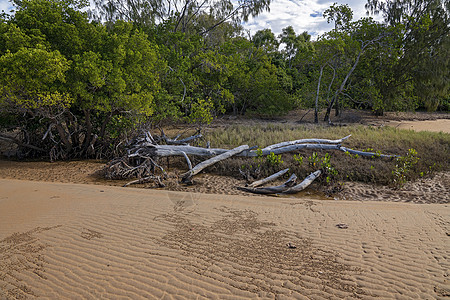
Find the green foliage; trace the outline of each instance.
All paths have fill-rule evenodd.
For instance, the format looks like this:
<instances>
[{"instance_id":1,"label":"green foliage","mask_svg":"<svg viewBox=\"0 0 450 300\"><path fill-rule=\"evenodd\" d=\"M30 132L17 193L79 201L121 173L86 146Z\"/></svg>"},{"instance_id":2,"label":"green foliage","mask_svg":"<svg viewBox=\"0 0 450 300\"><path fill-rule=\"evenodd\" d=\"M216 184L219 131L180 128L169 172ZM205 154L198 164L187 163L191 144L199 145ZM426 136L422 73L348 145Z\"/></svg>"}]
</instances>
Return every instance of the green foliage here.
<instances>
[{"instance_id":1,"label":"green foliage","mask_svg":"<svg viewBox=\"0 0 450 300\"><path fill-rule=\"evenodd\" d=\"M189 116L189 121L192 123L199 123L210 124L213 119L212 112L214 107L213 104L210 99L208 101L201 99L198 100L198 101L192 104L191 113Z\"/></svg>"},{"instance_id":2,"label":"green foliage","mask_svg":"<svg viewBox=\"0 0 450 300\"><path fill-rule=\"evenodd\" d=\"M393 176L394 176L393 183L395 187L400 188L408 181L408 173L410 173L419 160L417 156L417 152L414 148L409 148L406 156L398 157L396 163L395 168L392 172Z\"/></svg>"},{"instance_id":3,"label":"green foliage","mask_svg":"<svg viewBox=\"0 0 450 300\"><path fill-rule=\"evenodd\" d=\"M390 29L389 47L381 52L392 52L381 56L382 60L380 66L380 79L376 84L379 88L384 106L380 105L381 109L404 109L408 106L414 109L420 105L430 110L434 110L438 107L440 102L448 96L447 92L450 85L448 78L449 70L449 42L450 22L448 1L436 0L398 1L389 0L385 1L375 0L368 0L367 9L373 13L382 12L386 25ZM407 105L412 94L414 100L412 105ZM399 107L397 102L404 103Z\"/></svg>"},{"instance_id":4,"label":"green foliage","mask_svg":"<svg viewBox=\"0 0 450 300\"><path fill-rule=\"evenodd\" d=\"M298 154L296 155L295 153L293 156L294 161L297 162L298 166L301 166L303 163L304 157L302 155Z\"/></svg>"},{"instance_id":5,"label":"green foliage","mask_svg":"<svg viewBox=\"0 0 450 300\"><path fill-rule=\"evenodd\" d=\"M266 156L266 164L270 166L277 167L283 164L282 155L276 155L272 152L270 152L270 154Z\"/></svg>"},{"instance_id":6,"label":"green foliage","mask_svg":"<svg viewBox=\"0 0 450 300\"><path fill-rule=\"evenodd\" d=\"M329 23L332 21L336 22L335 23L335 30L342 28L346 25L351 21L353 17L353 13L351 9L348 5L349 4L341 5L337 5L337 3L334 3L331 7L324 11L323 16L325 18L327 18L327 22Z\"/></svg>"},{"instance_id":7,"label":"green foliage","mask_svg":"<svg viewBox=\"0 0 450 300\"><path fill-rule=\"evenodd\" d=\"M0 23L0 40L4 42L0 47L0 106L11 115L22 115L26 118L17 118L14 126L25 130L35 137L42 149L61 149L57 157L68 157L94 155L96 150L109 145L109 140L119 138L121 133L132 128L134 124L153 114L155 110L155 95L160 89L160 71L165 65L159 56L158 47L151 42L146 34L134 28L132 24L118 21L108 30L100 23L89 23L86 14L78 10L81 4L77 2L49 0L28 0L17 3L17 10L7 23ZM43 132L55 138L42 139ZM31 121L40 116L39 122Z\"/></svg>"},{"instance_id":8,"label":"green foliage","mask_svg":"<svg viewBox=\"0 0 450 300\"><path fill-rule=\"evenodd\" d=\"M313 152L311 156L308 157L308 162L310 167L314 168L318 167L318 166L320 159L318 155L318 153L314 152Z\"/></svg>"},{"instance_id":9,"label":"green foliage","mask_svg":"<svg viewBox=\"0 0 450 300\"><path fill-rule=\"evenodd\" d=\"M326 153L324 157L322 158L321 159L321 169L323 173L323 177L325 177L325 180L326 184L330 185L335 184L338 179L338 172L335 168L331 163L331 157L329 153Z\"/></svg>"},{"instance_id":10,"label":"green foliage","mask_svg":"<svg viewBox=\"0 0 450 300\"><path fill-rule=\"evenodd\" d=\"M38 45L37 48L21 48L15 53L8 51L0 57L0 105L4 104L10 107L14 107L26 109L38 109L44 107L52 107L57 106L68 107L73 101L71 97L60 88L65 81L65 75L69 68L69 62L61 55L59 51L48 51L42 46Z\"/></svg>"}]
</instances>

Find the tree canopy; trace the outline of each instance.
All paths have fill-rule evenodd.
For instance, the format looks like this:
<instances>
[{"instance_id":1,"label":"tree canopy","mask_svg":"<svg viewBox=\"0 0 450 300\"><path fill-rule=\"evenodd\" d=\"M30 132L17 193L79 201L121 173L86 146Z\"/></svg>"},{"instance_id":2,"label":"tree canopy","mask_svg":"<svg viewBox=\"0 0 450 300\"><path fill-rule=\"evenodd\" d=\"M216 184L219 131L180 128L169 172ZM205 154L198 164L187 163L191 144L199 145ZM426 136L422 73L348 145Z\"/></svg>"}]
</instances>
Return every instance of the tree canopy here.
<instances>
[{"instance_id":1,"label":"tree canopy","mask_svg":"<svg viewBox=\"0 0 450 300\"><path fill-rule=\"evenodd\" d=\"M53 159L76 157L99 157L111 155L131 130L147 123L158 123L168 119L199 124L211 122L213 118L225 113L253 115L266 117L285 113L295 108L326 109L325 121L332 122L331 109L335 108L337 114L346 107L370 109L378 113L388 110L423 109L450 109L449 82L449 1L435 0L384 1L369 0L366 7L370 13L382 13L385 22L379 23L370 18L354 20L350 6L333 4L323 15L336 26L313 42L308 32L296 33L292 26L286 26L278 37L269 29L262 29L252 36L244 34L241 22L268 9L270 4L268 0L167 1L121 0L97 1L96 11L88 11L86 0L15 0L15 14L0 16L0 125L3 132L20 132L21 146L26 155L50 155Z\"/></svg>"}]
</instances>

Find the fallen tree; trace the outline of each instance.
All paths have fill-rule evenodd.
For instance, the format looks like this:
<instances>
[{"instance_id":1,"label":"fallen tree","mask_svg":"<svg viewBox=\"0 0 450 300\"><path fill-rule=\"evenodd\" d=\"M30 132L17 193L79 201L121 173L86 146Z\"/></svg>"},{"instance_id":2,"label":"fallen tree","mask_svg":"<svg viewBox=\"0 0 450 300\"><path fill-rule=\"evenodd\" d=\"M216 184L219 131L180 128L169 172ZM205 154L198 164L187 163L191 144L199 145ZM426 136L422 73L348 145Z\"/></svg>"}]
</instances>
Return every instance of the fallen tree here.
<instances>
[{"instance_id":1,"label":"fallen tree","mask_svg":"<svg viewBox=\"0 0 450 300\"><path fill-rule=\"evenodd\" d=\"M292 174L286 182L280 185L260 188L246 187L238 187L240 190L249 192L257 194L276 194L281 193L290 189L295 183L298 177L294 174Z\"/></svg>"},{"instance_id":2,"label":"fallen tree","mask_svg":"<svg viewBox=\"0 0 450 300\"><path fill-rule=\"evenodd\" d=\"M255 157L266 156L272 153L277 155L284 153L295 152L302 149L327 150L340 151L355 155L370 157L386 158L399 157L395 155L387 155L379 153L360 151L341 146L344 141L348 139L350 135L337 140L319 139L302 139L278 143L256 150L257 147L250 147L246 145L242 145L230 150L219 148L207 148L189 145L188 143L197 140L203 136L198 132L193 136L178 140L179 136L172 139L165 136L161 129L161 136L152 136L149 132L145 132L139 137L130 142L128 146L127 155L113 160L105 167L105 177L114 179L138 178L125 185L154 181L160 186L164 185L162 180L167 178L167 174L158 162L161 158L179 156L185 158L189 170L180 176L182 183L192 183L192 178L208 167L233 156L246 157ZM259 194L296 193L304 189L312 183L323 172L319 170L312 173L299 184L294 185L297 178L294 173L283 185L269 187L257 188L259 186L274 180L287 173L289 169L285 169L264 179L254 182L250 186L238 188L245 191ZM193 167L189 156L202 157L210 157Z\"/></svg>"},{"instance_id":3,"label":"fallen tree","mask_svg":"<svg viewBox=\"0 0 450 300\"><path fill-rule=\"evenodd\" d=\"M294 185L297 178L296 174L292 174L290 178L284 183L282 185L259 188L245 187L238 187L238 189L249 192L257 194L294 194L299 192L307 188L314 180L320 176L322 172L321 170L317 170L305 178L300 184ZM275 175L278 173L274 174Z\"/></svg>"},{"instance_id":4,"label":"fallen tree","mask_svg":"<svg viewBox=\"0 0 450 300\"><path fill-rule=\"evenodd\" d=\"M216 156L209 159L200 163L193 168L189 170L189 171L182 175L182 180L180 180L184 183L190 183L193 176L197 174L201 171L207 167L212 165L218 162L226 159L232 156L240 153L250 148L249 147L248 145L243 145L233 149Z\"/></svg>"}]
</instances>

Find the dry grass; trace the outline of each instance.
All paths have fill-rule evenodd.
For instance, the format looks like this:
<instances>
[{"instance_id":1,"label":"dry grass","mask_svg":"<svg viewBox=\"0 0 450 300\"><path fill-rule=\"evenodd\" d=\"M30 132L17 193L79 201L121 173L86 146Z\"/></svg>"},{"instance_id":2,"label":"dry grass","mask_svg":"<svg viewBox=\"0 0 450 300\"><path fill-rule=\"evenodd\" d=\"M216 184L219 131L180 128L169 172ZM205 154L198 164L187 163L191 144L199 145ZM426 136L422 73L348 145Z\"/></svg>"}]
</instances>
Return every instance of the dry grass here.
<instances>
[{"instance_id":1,"label":"dry grass","mask_svg":"<svg viewBox=\"0 0 450 300\"><path fill-rule=\"evenodd\" d=\"M417 150L419 161L408 175L409 180L422 176L426 176L436 171L450 171L450 134L426 132L416 132L386 127L362 126L363 125L337 127L305 125L265 124L256 126L233 125L214 129L209 132L206 137L213 147L231 148L243 144L262 148L274 143L305 138L314 138L337 139L352 134L351 138L345 141L344 146L359 150L364 150L371 148L375 151L380 151L385 154L391 154L406 155L410 148ZM391 184L393 180L393 171L396 164L396 159L351 157L339 151L330 152L332 165L339 171L339 179L346 180L368 182L383 184ZM294 152L282 155L283 164L277 167L266 165L260 176L265 176L284 168L288 167L299 176L305 176L312 170L308 165L308 158L314 152L309 149L297 152L306 158L300 167L292 158ZM242 165L248 165L258 163L253 159L234 158L226 161L216 166L213 171L232 176L237 176ZM317 151L320 158L326 155L326 151Z\"/></svg>"}]
</instances>

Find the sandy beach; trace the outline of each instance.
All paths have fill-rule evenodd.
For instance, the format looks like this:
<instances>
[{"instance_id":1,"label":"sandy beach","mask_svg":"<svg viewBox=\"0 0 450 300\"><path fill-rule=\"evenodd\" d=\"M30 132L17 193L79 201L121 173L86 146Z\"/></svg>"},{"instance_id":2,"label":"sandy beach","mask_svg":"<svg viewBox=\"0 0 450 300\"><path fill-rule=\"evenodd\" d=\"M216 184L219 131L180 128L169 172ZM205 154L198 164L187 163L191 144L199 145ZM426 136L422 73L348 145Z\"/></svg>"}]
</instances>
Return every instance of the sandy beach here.
<instances>
[{"instance_id":1,"label":"sandy beach","mask_svg":"<svg viewBox=\"0 0 450 300\"><path fill-rule=\"evenodd\" d=\"M422 204L295 199L215 195L101 186L0 179L0 298L105 299L129 298L138 299L194 299L303 298L307 299L378 298L402 298L438 299L450 296L449 272L450 235L449 204Z\"/></svg>"},{"instance_id":2,"label":"sandy beach","mask_svg":"<svg viewBox=\"0 0 450 300\"><path fill-rule=\"evenodd\" d=\"M180 185L176 180L164 190L119 187L127 181L105 180L95 173L105 165L103 161L29 162L0 160L0 299L298 299L414 299L448 299L450 295L450 198L450 173L443 172L408 183L400 189L348 181L338 197L328 198L310 189L294 197L261 197L239 191L235 187L244 183L240 179L201 173L193 186ZM448 120L400 121L391 120L383 125L416 130L436 130L449 133Z\"/></svg>"}]
</instances>

